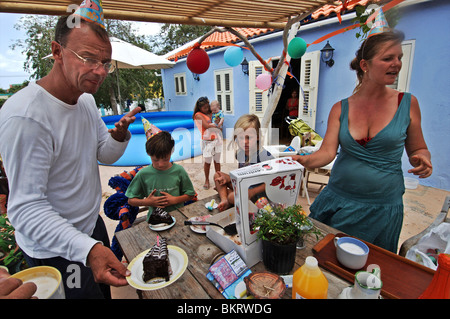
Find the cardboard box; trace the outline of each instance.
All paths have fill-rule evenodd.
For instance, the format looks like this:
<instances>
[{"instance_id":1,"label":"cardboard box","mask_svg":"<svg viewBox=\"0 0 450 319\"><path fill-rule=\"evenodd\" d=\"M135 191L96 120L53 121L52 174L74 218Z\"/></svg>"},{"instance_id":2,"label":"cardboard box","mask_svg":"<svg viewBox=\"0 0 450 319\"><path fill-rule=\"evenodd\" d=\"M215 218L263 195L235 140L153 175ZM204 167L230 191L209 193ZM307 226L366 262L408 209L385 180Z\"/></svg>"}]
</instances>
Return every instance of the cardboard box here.
<instances>
[{"instance_id":1,"label":"cardboard box","mask_svg":"<svg viewBox=\"0 0 450 319\"><path fill-rule=\"evenodd\" d=\"M262 260L261 253L261 241L257 241L257 235L256 231L253 227L252 222L261 206L261 198L267 202L274 204L288 206L295 205L299 193L304 167L289 157L284 157L263 162L232 171L231 170L230 175L234 190L235 204L233 208L209 218L208 221L217 223L223 226L236 222L238 233L236 236L227 236L221 228L217 227L209 227L207 231L207 237L226 252L236 250L248 266L251 267ZM249 200L249 191L254 192L260 188L265 189Z\"/></svg>"}]
</instances>

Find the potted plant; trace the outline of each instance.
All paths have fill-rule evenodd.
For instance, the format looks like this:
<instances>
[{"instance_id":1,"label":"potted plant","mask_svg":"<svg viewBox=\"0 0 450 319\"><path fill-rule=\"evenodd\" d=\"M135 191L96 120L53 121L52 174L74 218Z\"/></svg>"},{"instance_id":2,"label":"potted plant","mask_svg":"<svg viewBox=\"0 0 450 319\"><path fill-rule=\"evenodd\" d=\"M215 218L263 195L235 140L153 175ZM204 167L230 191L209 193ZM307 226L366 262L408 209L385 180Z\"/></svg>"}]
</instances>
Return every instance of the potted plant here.
<instances>
[{"instance_id":1,"label":"potted plant","mask_svg":"<svg viewBox=\"0 0 450 319\"><path fill-rule=\"evenodd\" d=\"M273 272L281 274L289 273L292 269L295 263L296 247L298 241L303 239L306 234L315 234L317 239L321 232L316 228L303 210L301 205L294 205L284 208L280 206L273 207L273 210L260 210L254 221L255 228L258 229L257 238L262 240L262 250L263 262L267 269Z\"/></svg>"},{"instance_id":2,"label":"potted plant","mask_svg":"<svg viewBox=\"0 0 450 319\"><path fill-rule=\"evenodd\" d=\"M23 255L19 247L16 242L14 233L15 229L11 224L6 214L0 214L0 265L6 266L11 274L17 272L17 265L21 265L24 260Z\"/></svg>"}]
</instances>

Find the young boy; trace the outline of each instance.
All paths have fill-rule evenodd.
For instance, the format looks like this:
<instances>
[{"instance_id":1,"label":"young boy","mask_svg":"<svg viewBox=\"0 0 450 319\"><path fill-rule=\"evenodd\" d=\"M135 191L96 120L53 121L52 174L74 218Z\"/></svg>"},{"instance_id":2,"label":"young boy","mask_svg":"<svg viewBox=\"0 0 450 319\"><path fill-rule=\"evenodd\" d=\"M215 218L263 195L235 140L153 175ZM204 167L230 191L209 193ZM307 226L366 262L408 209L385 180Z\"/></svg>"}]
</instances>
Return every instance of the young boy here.
<instances>
[{"instance_id":1,"label":"young boy","mask_svg":"<svg viewBox=\"0 0 450 319\"><path fill-rule=\"evenodd\" d=\"M138 172L129 185L125 195L129 198L128 203L132 206L149 206L149 210L147 216L147 222L154 208L160 207L169 212L175 209L183 206L185 202L193 199L196 194L192 183L187 173L182 166L171 162L170 158L174 148L174 141L168 131L161 131L153 136L146 141L146 150L152 161L151 165L143 168Z\"/></svg>"}]
</instances>

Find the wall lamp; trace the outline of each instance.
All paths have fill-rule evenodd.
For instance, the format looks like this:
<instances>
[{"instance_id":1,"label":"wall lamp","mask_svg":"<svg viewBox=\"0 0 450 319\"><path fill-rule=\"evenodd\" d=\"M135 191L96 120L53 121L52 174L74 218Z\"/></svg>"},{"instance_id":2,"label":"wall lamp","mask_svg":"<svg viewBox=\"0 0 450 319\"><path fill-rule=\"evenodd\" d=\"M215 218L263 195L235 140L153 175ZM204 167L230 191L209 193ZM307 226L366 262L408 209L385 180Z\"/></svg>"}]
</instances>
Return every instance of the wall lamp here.
<instances>
[{"instance_id":1,"label":"wall lamp","mask_svg":"<svg viewBox=\"0 0 450 319\"><path fill-rule=\"evenodd\" d=\"M249 75L249 64L245 57L244 56L244 60L241 63L242 71L244 74Z\"/></svg>"},{"instance_id":2,"label":"wall lamp","mask_svg":"<svg viewBox=\"0 0 450 319\"><path fill-rule=\"evenodd\" d=\"M199 81L200 79L199 74L195 73L191 73L193 74L193 78L195 81Z\"/></svg>"},{"instance_id":3,"label":"wall lamp","mask_svg":"<svg viewBox=\"0 0 450 319\"><path fill-rule=\"evenodd\" d=\"M327 44L320 50L321 52L321 59L328 67L332 67L334 64L333 55L333 51L335 50L329 43L329 41L327 41Z\"/></svg>"}]
</instances>

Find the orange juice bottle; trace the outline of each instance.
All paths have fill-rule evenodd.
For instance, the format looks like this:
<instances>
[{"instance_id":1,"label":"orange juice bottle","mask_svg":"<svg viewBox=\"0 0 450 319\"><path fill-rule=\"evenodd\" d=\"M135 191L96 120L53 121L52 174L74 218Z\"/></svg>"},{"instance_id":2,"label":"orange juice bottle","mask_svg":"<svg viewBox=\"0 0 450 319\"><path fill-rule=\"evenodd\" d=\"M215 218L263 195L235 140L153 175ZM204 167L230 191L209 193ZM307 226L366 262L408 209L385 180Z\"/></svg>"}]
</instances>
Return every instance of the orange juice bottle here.
<instances>
[{"instance_id":1,"label":"orange juice bottle","mask_svg":"<svg viewBox=\"0 0 450 319\"><path fill-rule=\"evenodd\" d=\"M318 262L316 258L310 256L305 259L305 264L295 271L293 275L292 292L292 299L327 299L328 283L326 278L318 266Z\"/></svg>"}]
</instances>

